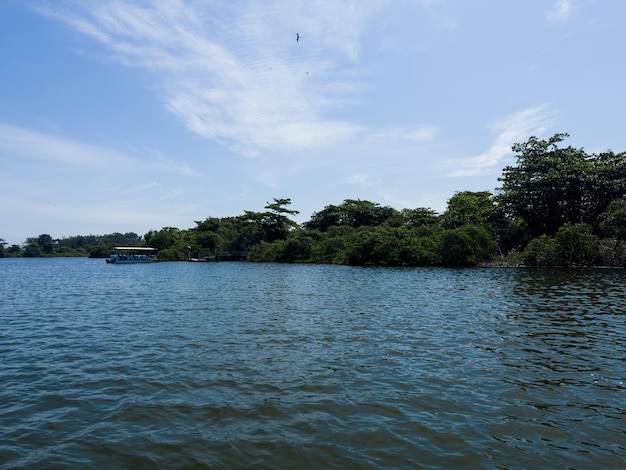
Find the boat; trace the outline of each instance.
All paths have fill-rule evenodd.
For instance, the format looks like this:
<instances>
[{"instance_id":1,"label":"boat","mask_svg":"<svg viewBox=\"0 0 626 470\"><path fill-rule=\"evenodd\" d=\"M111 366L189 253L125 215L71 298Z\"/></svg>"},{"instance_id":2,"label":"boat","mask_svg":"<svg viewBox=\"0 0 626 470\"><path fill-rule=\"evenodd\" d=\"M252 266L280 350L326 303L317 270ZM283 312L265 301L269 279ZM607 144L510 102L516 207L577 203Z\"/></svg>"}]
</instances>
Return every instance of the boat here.
<instances>
[{"instance_id":1,"label":"boat","mask_svg":"<svg viewBox=\"0 0 626 470\"><path fill-rule=\"evenodd\" d=\"M115 247L113 253L106 259L106 263L111 264L126 264L149 263L158 261L156 254L157 250L156 248L142 247Z\"/></svg>"}]
</instances>

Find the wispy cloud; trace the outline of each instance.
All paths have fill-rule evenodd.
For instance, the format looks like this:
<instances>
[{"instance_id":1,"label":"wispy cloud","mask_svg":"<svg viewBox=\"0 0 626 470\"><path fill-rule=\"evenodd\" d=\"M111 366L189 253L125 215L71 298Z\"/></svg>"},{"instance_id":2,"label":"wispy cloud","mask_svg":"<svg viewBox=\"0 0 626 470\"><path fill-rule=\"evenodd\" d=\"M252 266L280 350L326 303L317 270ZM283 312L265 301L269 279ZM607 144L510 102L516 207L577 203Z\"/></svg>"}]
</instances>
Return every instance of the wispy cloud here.
<instances>
[{"instance_id":1,"label":"wispy cloud","mask_svg":"<svg viewBox=\"0 0 626 470\"><path fill-rule=\"evenodd\" d=\"M347 184L363 186L372 186L373 184L370 177L367 175L363 174L360 174L351 176L345 178L343 182Z\"/></svg>"},{"instance_id":2,"label":"wispy cloud","mask_svg":"<svg viewBox=\"0 0 626 470\"><path fill-rule=\"evenodd\" d=\"M199 172L191 168L187 162L182 162L175 159L169 158L163 155L157 150L152 150L142 152L150 155L151 163L157 168L163 172L168 173L172 173L187 177L192 176L201 176Z\"/></svg>"},{"instance_id":3,"label":"wispy cloud","mask_svg":"<svg viewBox=\"0 0 626 470\"><path fill-rule=\"evenodd\" d=\"M280 0L269 3L246 2L220 3L191 0L151 1L138 4L118 0L104 1L67 1L39 11L66 23L77 31L98 41L121 63L146 69L155 75L164 105L192 131L207 138L221 140L243 154L254 155L263 149L301 149L336 143L352 138L359 130L358 126L332 118L334 110L356 97L362 85L337 73L347 63L356 63L360 56L360 35L368 20L384 4L384 0L335 2L328 0L318 0L302 3ZM301 35L296 43L296 33Z\"/></svg>"},{"instance_id":4,"label":"wispy cloud","mask_svg":"<svg viewBox=\"0 0 626 470\"><path fill-rule=\"evenodd\" d=\"M414 128L407 131L404 138L414 141L428 141L434 139L438 129L433 126L423 126Z\"/></svg>"},{"instance_id":5,"label":"wispy cloud","mask_svg":"<svg viewBox=\"0 0 626 470\"><path fill-rule=\"evenodd\" d=\"M568 20L571 14L572 10L572 4L571 0L557 0L555 4L552 9L546 11L545 15L548 20L554 22L564 22Z\"/></svg>"},{"instance_id":6,"label":"wispy cloud","mask_svg":"<svg viewBox=\"0 0 626 470\"><path fill-rule=\"evenodd\" d=\"M87 144L64 139L11 125L0 123L0 154L7 158L26 158L52 162L58 164L65 164L69 167L75 167L97 169L127 167L134 163L134 159L114 150L99 147Z\"/></svg>"},{"instance_id":7,"label":"wispy cloud","mask_svg":"<svg viewBox=\"0 0 626 470\"><path fill-rule=\"evenodd\" d=\"M369 143L373 143L389 145L392 142L396 142L400 141L407 142L425 142L433 140L436 136L439 130L436 126L428 125L414 126L412 125L401 126L377 129L376 130L368 129L361 129L361 136Z\"/></svg>"},{"instance_id":8,"label":"wispy cloud","mask_svg":"<svg viewBox=\"0 0 626 470\"><path fill-rule=\"evenodd\" d=\"M47 232L56 226L58 231L73 227L72 232L60 232L57 236L70 234L75 230L79 233L99 233L99 227L118 223L116 230L136 230L138 226L145 230L155 227L160 223L188 223L192 216L180 201L189 181L188 175L196 173L185 164L175 162L152 151L132 149L123 151L80 142L0 122L0 158L3 183L0 187L0 211L4 220L10 220L8 235L17 241L20 229L32 234Z\"/></svg>"},{"instance_id":9,"label":"wispy cloud","mask_svg":"<svg viewBox=\"0 0 626 470\"><path fill-rule=\"evenodd\" d=\"M551 127L554 121L554 115L548 111L545 105L526 109L513 114L492 125L493 129L496 133L494 142L488 150L480 155L461 159L448 160L442 167L443 172L448 176L454 177L483 175L496 169L500 169L503 160L512 153L511 147L514 143L523 141L534 134L541 134Z\"/></svg>"},{"instance_id":10,"label":"wispy cloud","mask_svg":"<svg viewBox=\"0 0 626 470\"><path fill-rule=\"evenodd\" d=\"M197 174L187 163L174 160L166 157L156 150L145 149L141 150L133 149L127 153L113 149L67 139L28 129L23 128L8 124L0 123L0 156L6 160L15 159L22 161L34 160L43 163L50 163L57 169L64 171L75 171L96 170L100 172L144 172L149 169L154 169L163 174L176 174L184 176L193 176Z\"/></svg>"}]
</instances>

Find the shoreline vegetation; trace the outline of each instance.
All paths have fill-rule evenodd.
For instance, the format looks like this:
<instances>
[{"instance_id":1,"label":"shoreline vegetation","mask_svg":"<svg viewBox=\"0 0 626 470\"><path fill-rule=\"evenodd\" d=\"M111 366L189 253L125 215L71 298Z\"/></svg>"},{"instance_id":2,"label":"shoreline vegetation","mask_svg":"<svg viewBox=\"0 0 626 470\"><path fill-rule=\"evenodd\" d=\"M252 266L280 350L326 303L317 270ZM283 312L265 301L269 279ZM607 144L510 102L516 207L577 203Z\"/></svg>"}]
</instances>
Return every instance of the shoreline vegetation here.
<instances>
[{"instance_id":1,"label":"shoreline vegetation","mask_svg":"<svg viewBox=\"0 0 626 470\"><path fill-rule=\"evenodd\" d=\"M218 252L247 252L247 260L255 262L318 263L369 266L499 266L626 267L626 152L616 153L610 150L599 154L587 154L584 150L562 145L568 134L556 134L545 141L535 137L511 147L516 154L516 165L504 167L497 191L459 191L449 199L446 209L441 215L429 208L397 209L364 200L347 199L338 205L329 205L311 215L310 220L300 225L290 218L299 212L290 208L291 199L274 199L262 212L244 211L243 215L194 221L196 226L186 230L170 227L150 231L141 237L135 233L79 236L56 239L47 234L27 239L24 244L9 246L0 238L0 257L88 256L95 258L107 257L114 246L147 246L159 249L159 259L172 261L207 258Z\"/></svg>"}]
</instances>

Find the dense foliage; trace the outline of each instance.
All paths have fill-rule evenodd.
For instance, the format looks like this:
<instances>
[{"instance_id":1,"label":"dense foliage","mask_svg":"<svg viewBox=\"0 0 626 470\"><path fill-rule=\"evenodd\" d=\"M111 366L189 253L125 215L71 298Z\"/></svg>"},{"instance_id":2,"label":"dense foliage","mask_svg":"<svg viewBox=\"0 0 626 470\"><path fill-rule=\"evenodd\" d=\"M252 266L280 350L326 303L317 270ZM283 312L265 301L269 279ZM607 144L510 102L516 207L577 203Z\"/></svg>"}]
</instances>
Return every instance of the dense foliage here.
<instances>
[{"instance_id":1,"label":"dense foliage","mask_svg":"<svg viewBox=\"0 0 626 470\"><path fill-rule=\"evenodd\" d=\"M142 237L132 232L124 234L118 233L103 235L72 236L59 239L54 239L50 234L42 234L37 237L28 238L22 246L18 245L7 246L3 239L0 239L0 257L51 257L55 256L74 257L105 257L110 254L114 246L137 246L143 241Z\"/></svg>"},{"instance_id":2,"label":"dense foliage","mask_svg":"<svg viewBox=\"0 0 626 470\"><path fill-rule=\"evenodd\" d=\"M557 134L545 141L532 136L527 142L513 145L517 160L515 165L505 167L500 178L501 186L494 192L458 192L451 197L443 215L425 207L399 210L368 201L347 199L340 204L326 206L300 226L291 219L298 212L290 209L291 199L275 199L261 212L246 211L240 216L195 221L196 226L186 230L168 227L139 236L133 233L68 238L54 241L48 234L28 239L24 245L7 247L0 242L0 256L106 256L114 245L144 245L158 248L161 260L179 260L208 257L217 253L245 252L249 261L327 263L358 265L410 266L472 266L488 263L521 264L535 266L586 266L591 265L626 266L626 153L607 152L589 155L582 149L560 146L568 134Z\"/></svg>"}]
</instances>

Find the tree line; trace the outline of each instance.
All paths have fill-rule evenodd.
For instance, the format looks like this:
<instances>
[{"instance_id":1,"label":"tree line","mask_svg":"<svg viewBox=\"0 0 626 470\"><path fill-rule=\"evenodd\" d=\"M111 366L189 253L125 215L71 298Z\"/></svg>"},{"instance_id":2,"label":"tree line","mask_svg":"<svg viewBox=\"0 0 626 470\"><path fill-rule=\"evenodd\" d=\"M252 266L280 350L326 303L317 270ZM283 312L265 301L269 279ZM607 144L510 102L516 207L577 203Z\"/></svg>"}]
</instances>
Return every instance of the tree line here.
<instances>
[{"instance_id":1,"label":"tree line","mask_svg":"<svg viewBox=\"0 0 626 470\"><path fill-rule=\"evenodd\" d=\"M159 249L159 259L180 260L211 255L216 252L246 251L249 261L274 262L329 263L353 265L416 266L472 266L491 263L536 266L626 266L626 153L607 152L592 154L563 144L568 134L556 134L545 141L534 137L513 146L517 162L504 168L496 191L459 191L449 199L445 210L441 215L429 208L397 209L366 200L347 199L337 205L329 205L311 215L310 220L300 225L291 218L299 212L290 208L291 199L273 199L261 212L247 211L238 216L195 221L195 227L186 230L170 227L150 231L142 237L132 234L125 242L85 237L85 245L76 248L72 245L79 237L50 242L48 234L28 240L24 247L2 248L5 255L39 256L89 251L90 256L105 256L114 244L141 244Z\"/></svg>"},{"instance_id":2,"label":"tree line","mask_svg":"<svg viewBox=\"0 0 626 470\"><path fill-rule=\"evenodd\" d=\"M81 235L65 237L60 239L54 239L50 234L42 234L37 237L30 237L21 245L10 245L4 242L4 239L0 239L0 257L83 257L88 256L99 257L108 256L113 246L137 246L143 243L143 237L133 232L123 234L117 233L102 235Z\"/></svg>"}]
</instances>

